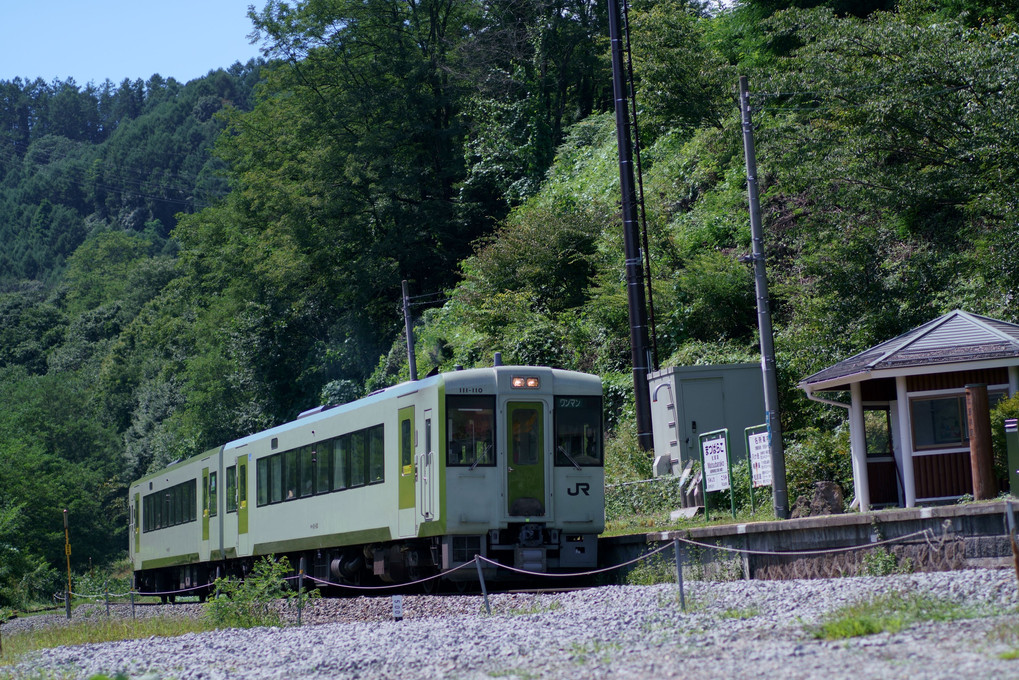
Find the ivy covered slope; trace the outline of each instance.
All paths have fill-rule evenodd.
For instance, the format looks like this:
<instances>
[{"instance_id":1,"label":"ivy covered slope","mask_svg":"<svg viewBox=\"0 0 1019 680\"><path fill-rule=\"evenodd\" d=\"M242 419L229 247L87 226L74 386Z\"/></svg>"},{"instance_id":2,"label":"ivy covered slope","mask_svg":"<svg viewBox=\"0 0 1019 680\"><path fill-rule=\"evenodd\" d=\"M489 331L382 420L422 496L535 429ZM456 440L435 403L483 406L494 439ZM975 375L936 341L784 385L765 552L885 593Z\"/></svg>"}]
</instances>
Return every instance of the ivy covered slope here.
<instances>
[{"instance_id":1,"label":"ivy covered slope","mask_svg":"<svg viewBox=\"0 0 1019 680\"><path fill-rule=\"evenodd\" d=\"M603 374L614 441L608 474L614 481L648 474L648 460L631 442L629 346L605 4L602 0L308 0L291 4L272 0L250 14L268 60L184 84L164 80L80 87L72 83L0 82L0 523L0 607L59 588L54 570L63 562L61 509L71 509L74 568L115 558L126 544L124 484L151 469L289 418L315 404L349 399L407 376L398 299L403 278L417 295L418 371L490 363L496 350L509 362L548 364ZM844 433L829 434L844 416L803 400L793 386L807 374L956 307L1015 321L1019 255L1016 243L1019 43L1014 0L877 0L873 2L745 0L722 12L678 0L634 0L630 18L640 121L658 354L663 365L757 360L755 304L751 269L739 259L750 251L741 132L735 92L738 75L748 75L753 103L785 430L805 464L789 466L799 480L845 474Z\"/></svg>"}]
</instances>

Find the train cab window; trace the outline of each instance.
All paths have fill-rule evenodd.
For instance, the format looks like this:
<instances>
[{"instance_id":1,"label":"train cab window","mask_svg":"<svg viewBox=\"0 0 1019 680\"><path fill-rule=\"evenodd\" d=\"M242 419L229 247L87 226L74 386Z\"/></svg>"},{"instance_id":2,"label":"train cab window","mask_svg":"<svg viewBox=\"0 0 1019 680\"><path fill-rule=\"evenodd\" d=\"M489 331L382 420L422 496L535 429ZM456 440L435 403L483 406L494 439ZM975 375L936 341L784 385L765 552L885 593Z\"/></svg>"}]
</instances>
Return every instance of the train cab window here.
<instances>
[{"instance_id":1,"label":"train cab window","mask_svg":"<svg viewBox=\"0 0 1019 680\"><path fill-rule=\"evenodd\" d=\"M316 467L314 455L312 446L304 446L299 450L300 462L300 472L299 497L306 497L314 494L316 481L315 477Z\"/></svg>"},{"instance_id":2,"label":"train cab window","mask_svg":"<svg viewBox=\"0 0 1019 680\"><path fill-rule=\"evenodd\" d=\"M576 397L560 396L555 399L555 423L556 443L555 466L599 466L603 464L602 436L601 417L602 413L601 398L596 396L582 396Z\"/></svg>"},{"instance_id":3,"label":"train cab window","mask_svg":"<svg viewBox=\"0 0 1019 680\"><path fill-rule=\"evenodd\" d=\"M237 499L236 495L237 491L236 482L236 466L230 466L226 468L226 512L234 512L237 508Z\"/></svg>"},{"instance_id":4,"label":"train cab window","mask_svg":"<svg viewBox=\"0 0 1019 680\"><path fill-rule=\"evenodd\" d=\"M209 497L209 516L213 517L217 515L218 509L217 480L217 472L213 471L209 475L208 489Z\"/></svg>"},{"instance_id":5,"label":"train cab window","mask_svg":"<svg viewBox=\"0 0 1019 680\"><path fill-rule=\"evenodd\" d=\"M494 418L495 400L494 396L449 396L446 401L447 417L447 466L495 466L495 422Z\"/></svg>"}]
</instances>

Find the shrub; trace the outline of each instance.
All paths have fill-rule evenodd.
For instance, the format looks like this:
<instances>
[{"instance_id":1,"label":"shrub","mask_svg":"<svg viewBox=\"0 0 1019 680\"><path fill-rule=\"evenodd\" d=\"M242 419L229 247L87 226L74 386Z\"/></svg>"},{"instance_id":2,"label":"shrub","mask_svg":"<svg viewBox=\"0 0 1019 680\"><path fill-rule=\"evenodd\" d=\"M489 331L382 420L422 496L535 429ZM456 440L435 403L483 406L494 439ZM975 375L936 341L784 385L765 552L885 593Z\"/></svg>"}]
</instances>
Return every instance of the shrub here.
<instances>
[{"instance_id":1,"label":"shrub","mask_svg":"<svg viewBox=\"0 0 1019 680\"><path fill-rule=\"evenodd\" d=\"M830 481L839 485L845 498L849 498L853 489L853 477L848 426L842 425L833 432L820 430L815 428L807 428L798 432L796 440L787 447L785 451L788 497L794 500L801 495L812 497L814 481Z\"/></svg>"},{"instance_id":2,"label":"shrub","mask_svg":"<svg viewBox=\"0 0 1019 680\"><path fill-rule=\"evenodd\" d=\"M284 557L277 561L272 555L256 562L250 574L244 579L220 578L215 581L216 596L206 603L205 614L213 625L220 628L233 627L246 628L262 626L278 626L283 623L279 611L274 605L277 600L297 597L298 593L287 586L286 577L292 571L288 559Z\"/></svg>"}]
</instances>

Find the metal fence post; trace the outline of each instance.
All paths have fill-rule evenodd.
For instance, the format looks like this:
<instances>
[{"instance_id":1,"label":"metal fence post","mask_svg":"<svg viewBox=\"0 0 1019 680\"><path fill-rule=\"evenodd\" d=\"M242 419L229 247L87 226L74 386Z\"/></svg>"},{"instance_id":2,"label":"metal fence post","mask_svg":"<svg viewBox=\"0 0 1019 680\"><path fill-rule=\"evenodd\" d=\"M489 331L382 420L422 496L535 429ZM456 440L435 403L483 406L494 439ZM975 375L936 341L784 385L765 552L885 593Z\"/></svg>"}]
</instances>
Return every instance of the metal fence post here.
<instances>
[{"instance_id":1,"label":"metal fence post","mask_svg":"<svg viewBox=\"0 0 1019 680\"><path fill-rule=\"evenodd\" d=\"M475 555L475 563L477 568L480 586L482 590L485 605L487 613L491 616L491 608L489 602L486 584L483 575L480 556Z\"/></svg>"},{"instance_id":2,"label":"metal fence post","mask_svg":"<svg viewBox=\"0 0 1019 680\"><path fill-rule=\"evenodd\" d=\"M674 550L677 574L677 581L679 589L680 602L682 611L686 611L684 584L683 575L683 557L682 548L678 539L674 539Z\"/></svg>"},{"instance_id":3,"label":"metal fence post","mask_svg":"<svg viewBox=\"0 0 1019 680\"><path fill-rule=\"evenodd\" d=\"M298 584L298 626L302 625L303 593L303 583L305 571L305 557L301 556L299 565Z\"/></svg>"}]
</instances>

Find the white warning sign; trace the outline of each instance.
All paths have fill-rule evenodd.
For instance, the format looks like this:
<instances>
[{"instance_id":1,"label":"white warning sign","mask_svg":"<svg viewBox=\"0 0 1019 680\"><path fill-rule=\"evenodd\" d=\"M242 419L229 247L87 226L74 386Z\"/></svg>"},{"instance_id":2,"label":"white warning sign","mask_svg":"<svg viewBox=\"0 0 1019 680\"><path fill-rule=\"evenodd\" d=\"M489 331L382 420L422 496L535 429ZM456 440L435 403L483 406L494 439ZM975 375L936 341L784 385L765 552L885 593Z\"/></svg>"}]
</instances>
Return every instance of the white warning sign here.
<instances>
[{"instance_id":1,"label":"white warning sign","mask_svg":"<svg viewBox=\"0 0 1019 680\"><path fill-rule=\"evenodd\" d=\"M702 451L704 466L705 491L709 492L725 490L730 488L728 459L726 441L724 437L702 441Z\"/></svg>"},{"instance_id":2,"label":"white warning sign","mask_svg":"<svg viewBox=\"0 0 1019 680\"><path fill-rule=\"evenodd\" d=\"M772 484L772 474L770 450L768 433L766 431L748 435L748 450L753 483L753 487L768 486Z\"/></svg>"}]
</instances>

